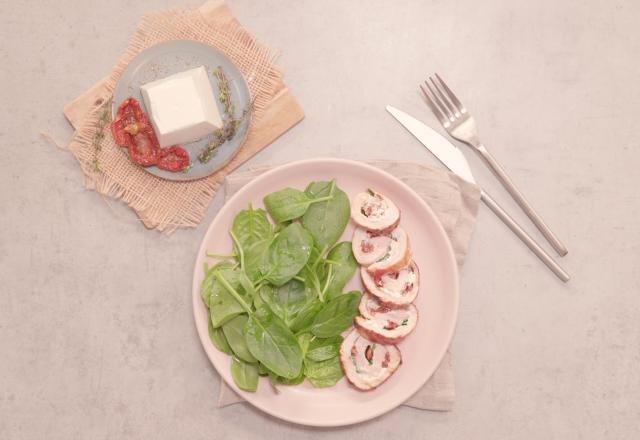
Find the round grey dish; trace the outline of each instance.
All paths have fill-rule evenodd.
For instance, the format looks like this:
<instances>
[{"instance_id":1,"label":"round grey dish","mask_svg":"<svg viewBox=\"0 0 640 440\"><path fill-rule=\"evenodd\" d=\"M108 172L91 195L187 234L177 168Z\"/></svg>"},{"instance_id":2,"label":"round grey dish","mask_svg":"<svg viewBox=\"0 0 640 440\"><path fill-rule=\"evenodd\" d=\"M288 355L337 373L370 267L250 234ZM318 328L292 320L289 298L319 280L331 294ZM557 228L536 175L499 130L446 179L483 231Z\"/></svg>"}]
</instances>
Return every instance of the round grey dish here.
<instances>
[{"instance_id":1,"label":"round grey dish","mask_svg":"<svg viewBox=\"0 0 640 440\"><path fill-rule=\"evenodd\" d=\"M158 44L139 53L130 63L123 73L114 91L112 109L114 116L118 107L125 99L131 96L139 102L143 111L148 114L140 92L140 85L189 69L204 66L208 74L220 113L224 114L222 106L218 98L219 93L218 82L212 72L220 66L228 79L231 97L234 107L234 118L240 118L244 110L250 108L251 98L248 86L242 74L229 58L215 48L199 42L187 40L176 40ZM181 145L188 151L192 166L187 172L169 172L154 166L143 168L150 173L165 179L177 181L189 181L209 176L227 164L239 150L246 138L250 121L249 112L238 128L234 137L220 146L208 163L201 163L197 156L213 138L213 134L197 141Z\"/></svg>"}]
</instances>

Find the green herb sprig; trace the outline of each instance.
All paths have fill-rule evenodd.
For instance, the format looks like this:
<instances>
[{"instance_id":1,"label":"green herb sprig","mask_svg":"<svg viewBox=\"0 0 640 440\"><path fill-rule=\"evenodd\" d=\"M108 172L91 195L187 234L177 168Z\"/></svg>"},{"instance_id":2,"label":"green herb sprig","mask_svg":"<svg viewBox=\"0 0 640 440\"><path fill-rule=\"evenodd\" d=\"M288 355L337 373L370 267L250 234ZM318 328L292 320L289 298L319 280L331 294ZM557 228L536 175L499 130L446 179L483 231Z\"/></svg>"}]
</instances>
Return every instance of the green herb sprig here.
<instances>
[{"instance_id":1,"label":"green herb sprig","mask_svg":"<svg viewBox=\"0 0 640 440\"><path fill-rule=\"evenodd\" d=\"M94 159L91 161L95 172L101 172L101 167L98 158L98 154L102 147L102 142L105 137L105 127L109 126L111 122L111 111L110 113L112 99L109 99L101 105L101 112L96 124L96 130L93 137L91 145L94 151Z\"/></svg>"},{"instance_id":2,"label":"green herb sprig","mask_svg":"<svg viewBox=\"0 0 640 440\"><path fill-rule=\"evenodd\" d=\"M214 157L219 147L226 142L232 139L236 134L238 128L250 111L250 107L244 110L240 118L234 118L235 109L231 97L229 82L222 68L219 67L212 72L218 81L219 93L218 98L223 106L224 118L222 127L214 131L213 138L203 149L198 155L198 160L202 163L206 163Z\"/></svg>"}]
</instances>

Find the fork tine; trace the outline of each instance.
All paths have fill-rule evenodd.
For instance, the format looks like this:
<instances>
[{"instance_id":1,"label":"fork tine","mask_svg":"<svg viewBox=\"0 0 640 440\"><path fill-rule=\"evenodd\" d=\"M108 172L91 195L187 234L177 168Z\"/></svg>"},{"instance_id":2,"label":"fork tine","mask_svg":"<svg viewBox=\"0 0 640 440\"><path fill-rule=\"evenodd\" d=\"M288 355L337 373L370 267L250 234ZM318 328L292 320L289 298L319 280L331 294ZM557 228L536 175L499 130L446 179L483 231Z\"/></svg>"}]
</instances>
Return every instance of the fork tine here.
<instances>
[{"instance_id":1,"label":"fork tine","mask_svg":"<svg viewBox=\"0 0 640 440\"><path fill-rule=\"evenodd\" d=\"M435 89L426 81L425 82L427 87L435 99L443 113L447 115L449 120L453 122L456 118L454 114L450 108L448 102L446 103L441 99L441 95L439 90Z\"/></svg>"},{"instance_id":2,"label":"fork tine","mask_svg":"<svg viewBox=\"0 0 640 440\"><path fill-rule=\"evenodd\" d=\"M454 119L459 117L460 113L456 107L448 98L446 94L432 77L429 77L429 80L433 86L442 102L446 105L449 111L454 115Z\"/></svg>"},{"instance_id":3,"label":"fork tine","mask_svg":"<svg viewBox=\"0 0 640 440\"><path fill-rule=\"evenodd\" d=\"M423 94L427 104L436 117L438 118L443 125L448 124L449 122L448 118L443 114L429 95L426 89L420 84L420 88Z\"/></svg>"},{"instance_id":4,"label":"fork tine","mask_svg":"<svg viewBox=\"0 0 640 440\"><path fill-rule=\"evenodd\" d=\"M439 82L446 92L449 98L452 102L457 108L460 112L462 114L466 113L466 109L462 103L437 73L435 73L435 75Z\"/></svg>"}]
</instances>

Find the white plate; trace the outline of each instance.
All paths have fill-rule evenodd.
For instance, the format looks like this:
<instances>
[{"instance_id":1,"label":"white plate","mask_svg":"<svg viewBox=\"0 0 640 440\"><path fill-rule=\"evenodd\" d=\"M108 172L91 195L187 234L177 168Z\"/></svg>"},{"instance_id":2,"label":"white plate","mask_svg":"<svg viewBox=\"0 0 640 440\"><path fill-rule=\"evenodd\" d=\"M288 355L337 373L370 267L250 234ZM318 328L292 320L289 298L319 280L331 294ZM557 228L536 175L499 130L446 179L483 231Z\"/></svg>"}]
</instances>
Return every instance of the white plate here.
<instances>
[{"instance_id":1,"label":"white plate","mask_svg":"<svg viewBox=\"0 0 640 440\"><path fill-rule=\"evenodd\" d=\"M378 416L398 406L422 387L438 366L450 343L456 322L458 306L458 272L453 250L444 230L429 206L403 182L381 170L359 162L337 159L314 159L292 163L275 168L258 177L237 192L223 207L210 225L199 250L195 265L193 281L193 303L196 327L205 351L222 378L240 395L256 407L276 417L295 423L313 426L339 426L361 422ZM375 390L364 392L354 388L344 379L332 388L316 389L306 381L298 386L279 386L276 394L266 378L261 379L256 393L243 392L235 386L230 373L230 357L218 351L209 340L207 323L208 315L200 294L204 261L215 261L205 256L206 251L228 254L233 247L228 232L236 213L252 203L254 207L263 207L262 198L267 194L288 186L303 190L312 180L329 180L335 177L339 186L352 198L357 193L372 188L391 198L402 211L401 224L410 237L414 258L420 269L421 279L420 291L415 303L419 311L419 322L414 332L398 345L402 353L403 363L390 379ZM356 274L345 290L362 289L360 277ZM350 222L341 240L350 240L355 226Z\"/></svg>"}]
</instances>

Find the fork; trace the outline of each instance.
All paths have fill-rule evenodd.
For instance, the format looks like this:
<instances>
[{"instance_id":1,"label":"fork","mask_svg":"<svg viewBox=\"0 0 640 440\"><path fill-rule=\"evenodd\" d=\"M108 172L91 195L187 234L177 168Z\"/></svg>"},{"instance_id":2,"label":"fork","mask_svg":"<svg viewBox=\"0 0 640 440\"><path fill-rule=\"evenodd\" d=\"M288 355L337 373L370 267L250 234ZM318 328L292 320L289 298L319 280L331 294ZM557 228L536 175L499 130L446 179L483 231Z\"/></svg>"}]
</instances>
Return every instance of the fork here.
<instances>
[{"instance_id":1,"label":"fork","mask_svg":"<svg viewBox=\"0 0 640 440\"><path fill-rule=\"evenodd\" d=\"M429 76L429 81L425 81L426 88L420 85L421 90L430 108L450 136L474 148L502 184L559 255L564 256L568 252L566 248L540 217L517 188L504 169L480 141L476 123L465 107L436 72L436 80Z\"/></svg>"}]
</instances>

